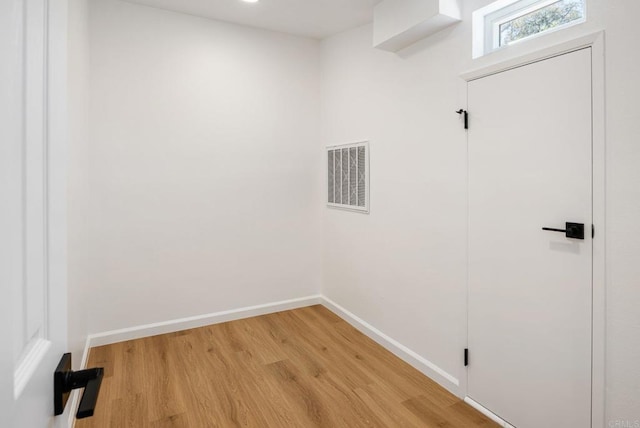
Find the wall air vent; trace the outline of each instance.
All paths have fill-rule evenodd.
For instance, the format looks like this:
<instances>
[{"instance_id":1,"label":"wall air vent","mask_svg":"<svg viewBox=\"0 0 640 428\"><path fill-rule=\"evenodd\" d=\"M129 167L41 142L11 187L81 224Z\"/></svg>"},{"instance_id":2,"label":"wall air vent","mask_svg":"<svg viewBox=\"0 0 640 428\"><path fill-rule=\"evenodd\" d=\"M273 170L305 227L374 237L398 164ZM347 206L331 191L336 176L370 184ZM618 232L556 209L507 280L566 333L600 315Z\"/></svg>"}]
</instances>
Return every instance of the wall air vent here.
<instances>
[{"instance_id":1,"label":"wall air vent","mask_svg":"<svg viewBox=\"0 0 640 428\"><path fill-rule=\"evenodd\" d=\"M329 207L337 208L367 213L369 212L369 146L368 142L357 143L327 147L327 175L328 181L327 202Z\"/></svg>"}]
</instances>

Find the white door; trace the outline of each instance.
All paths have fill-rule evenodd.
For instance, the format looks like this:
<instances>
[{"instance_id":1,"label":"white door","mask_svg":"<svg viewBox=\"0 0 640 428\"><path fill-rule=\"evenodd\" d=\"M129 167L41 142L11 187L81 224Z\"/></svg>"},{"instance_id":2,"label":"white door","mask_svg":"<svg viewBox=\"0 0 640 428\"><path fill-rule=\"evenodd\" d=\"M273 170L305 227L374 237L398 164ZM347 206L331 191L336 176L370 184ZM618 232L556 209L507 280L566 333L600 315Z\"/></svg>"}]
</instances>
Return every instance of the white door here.
<instances>
[{"instance_id":1,"label":"white door","mask_svg":"<svg viewBox=\"0 0 640 428\"><path fill-rule=\"evenodd\" d=\"M592 105L591 48L586 48L472 81L468 83L469 134L469 339L468 396L512 425L521 428L562 427L590 427L591 410L592 229ZM584 240L569 238L563 233L542 230L543 226L564 230L566 221L585 224Z\"/></svg>"},{"instance_id":2,"label":"white door","mask_svg":"<svg viewBox=\"0 0 640 428\"><path fill-rule=\"evenodd\" d=\"M64 0L2 0L0 4L0 283L2 292L0 303L0 426L10 428L32 428L66 426L67 416L55 418L53 414L53 372L66 347L65 179L64 174L65 154L66 30L66 9Z\"/></svg>"}]
</instances>

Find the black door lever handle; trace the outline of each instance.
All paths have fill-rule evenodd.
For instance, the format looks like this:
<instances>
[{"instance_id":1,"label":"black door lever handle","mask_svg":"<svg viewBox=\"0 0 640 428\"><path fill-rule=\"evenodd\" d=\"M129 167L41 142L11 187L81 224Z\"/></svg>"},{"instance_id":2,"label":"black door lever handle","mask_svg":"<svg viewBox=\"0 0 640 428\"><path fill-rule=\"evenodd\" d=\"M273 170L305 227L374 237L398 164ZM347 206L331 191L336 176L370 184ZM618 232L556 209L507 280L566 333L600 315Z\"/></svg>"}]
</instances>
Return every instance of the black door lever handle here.
<instances>
[{"instance_id":1,"label":"black door lever handle","mask_svg":"<svg viewBox=\"0 0 640 428\"><path fill-rule=\"evenodd\" d=\"M551 228L543 227L542 230L546 231L550 231L566 233L567 230L565 229L561 229Z\"/></svg>"},{"instance_id":2,"label":"black door lever handle","mask_svg":"<svg viewBox=\"0 0 640 428\"><path fill-rule=\"evenodd\" d=\"M86 370L87 374L90 379L85 383L84 390L76 416L79 419L93 416L97 402L102 380L104 375L104 368L95 368ZM82 372L74 372L78 374Z\"/></svg>"},{"instance_id":3,"label":"black door lever handle","mask_svg":"<svg viewBox=\"0 0 640 428\"><path fill-rule=\"evenodd\" d=\"M78 371L71 371L71 354L64 354L54 373L54 414L59 415L63 413L70 393L73 389L84 388L84 392L81 399L76 417L80 419L93 416L97 401L104 373L104 368L95 368Z\"/></svg>"},{"instance_id":4,"label":"black door lever handle","mask_svg":"<svg viewBox=\"0 0 640 428\"><path fill-rule=\"evenodd\" d=\"M578 239L583 240L585 239L584 232L584 224L567 222L565 228L566 229L562 229L543 227L542 230L547 231L559 232L564 233L567 238Z\"/></svg>"}]
</instances>

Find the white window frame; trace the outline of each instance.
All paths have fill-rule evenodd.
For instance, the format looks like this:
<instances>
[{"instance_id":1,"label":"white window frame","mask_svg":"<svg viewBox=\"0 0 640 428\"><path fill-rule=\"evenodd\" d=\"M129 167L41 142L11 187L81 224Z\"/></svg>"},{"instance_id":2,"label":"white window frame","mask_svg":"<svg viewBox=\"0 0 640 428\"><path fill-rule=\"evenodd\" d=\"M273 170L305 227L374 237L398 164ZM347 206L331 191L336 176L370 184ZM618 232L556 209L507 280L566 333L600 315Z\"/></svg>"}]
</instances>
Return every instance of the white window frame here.
<instances>
[{"instance_id":1,"label":"white window frame","mask_svg":"<svg viewBox=\"0 0 640 428\"><path fill-rule=\"evenodd\" d=\"M548 6L560 0L499 0L473 12L472 16L473 34L473 58L477 58L497 50L506 48L508 45L500 46L500 25L512 20ZM585 12L583 18L572 21L509 43L514 44L535 38L541 35L565 29L585 22L587 18L587 0L582 0Z\"/></svg>"},{"instance_id":2,"label":"white window frame","mask_svg":"<svg viewBox=\"0 0 640 428\"><path fill-rule=\"evenodd\" d=\"M330 151L347 149L364 147L365 151L365 202L364 206L353 205L331 202L329 201L328 172L329 174L328 168L325 183L326 188L325 199L328 207L342 210L358 212L367 214L369 213L370 199L370 164L369 159L370 155L369 144L368 140L353 143L327 146L326 149L325 165L328 165L329 153ZM334 175L335 173L335 157L334 159ZM334 190L335 188L335 180L334 182Z\"/></svg>"}]
</instances>

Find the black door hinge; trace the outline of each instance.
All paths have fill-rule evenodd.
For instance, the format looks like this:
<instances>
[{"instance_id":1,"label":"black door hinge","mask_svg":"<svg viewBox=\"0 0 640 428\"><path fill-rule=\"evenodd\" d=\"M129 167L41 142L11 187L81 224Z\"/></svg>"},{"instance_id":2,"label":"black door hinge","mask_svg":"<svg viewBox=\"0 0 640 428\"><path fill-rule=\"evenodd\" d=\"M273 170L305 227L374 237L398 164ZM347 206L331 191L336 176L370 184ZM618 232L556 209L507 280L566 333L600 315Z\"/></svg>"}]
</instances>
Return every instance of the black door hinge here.
<instances>
[{"instance_id":1,"label":"black door hinge","mask_svg":"<svg viewBox=\"0 0 640 428\"><path fill-rule=\"evenodd\" d=\"M465 348L464 351L464 365L465 367L469 365L469 352L468 348Z\"/></svg>"},{"instance_id":2,"label":"black door hinge","mask_svg":"<svg viewBox=\"0 0 640 428\"><path fill-rule=\"evenodd\" d=\"M592 223L592 240L595 236L595 227Z\"/></svg>"},{"instance_id":3,"label":"black door hinge","mask_svg":"<svg viewBox=\"0 0 640 428\"><path fill-rule=\"evenodd\" d=\"M465 130L469 129L468 126L468 113L466 110L462 109L459 110L455 112L458 113L456 114L463 115L464 124L464 128Z\"/></svg>"}]
</instances>

